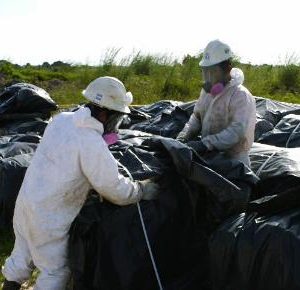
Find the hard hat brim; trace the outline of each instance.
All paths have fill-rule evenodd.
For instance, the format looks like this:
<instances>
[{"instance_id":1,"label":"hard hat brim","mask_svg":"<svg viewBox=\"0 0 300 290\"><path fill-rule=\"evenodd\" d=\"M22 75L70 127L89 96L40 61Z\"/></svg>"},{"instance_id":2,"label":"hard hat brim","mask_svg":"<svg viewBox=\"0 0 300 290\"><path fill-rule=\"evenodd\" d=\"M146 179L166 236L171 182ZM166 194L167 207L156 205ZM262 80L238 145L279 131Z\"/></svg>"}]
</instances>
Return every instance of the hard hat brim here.
<instances>
[{"instance_id":1,"label":"hard hat brim","mask_svg":"<svg viewBox=\"0 0 300 290\"><path fill-rule=\"evenodd\" d=\"M208 61L204 59L203 59L199 62L199 66L202 67L208 67L214 65L214 64L209 61Z\"/></svg>"},{"instance_id":2,"label":"hard hat brim","mask_svg":"<svg viewBox=\"0 0 300 290\"><path fill-rule=\"evenodd\" d=\"M82 94L88 101L101 108L104 108L109 110L123 113L127 114L131 113L129 106L124 105L116 106L117 105L112 106L97 102L95 99L90 97L86 92L86 90L84 90L83 89ZM132 94L129 92L126 94L128 98L128 103L131 103L132 101Z\"/></svg>"}]
</instances>

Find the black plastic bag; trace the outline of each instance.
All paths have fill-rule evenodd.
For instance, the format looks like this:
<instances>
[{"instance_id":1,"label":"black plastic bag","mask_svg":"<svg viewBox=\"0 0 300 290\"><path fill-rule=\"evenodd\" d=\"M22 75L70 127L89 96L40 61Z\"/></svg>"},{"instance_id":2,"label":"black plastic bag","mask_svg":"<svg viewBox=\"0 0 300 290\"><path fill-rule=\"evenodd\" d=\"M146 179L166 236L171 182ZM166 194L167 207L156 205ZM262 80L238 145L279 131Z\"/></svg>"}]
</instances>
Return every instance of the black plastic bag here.
<instances>
[{"instance_id":1,"label":"black plastic bag","mask_svg":"<svg viewBox=\"0 0 300 290\"><path fill-rule=\"evenodd\" d=\"M139 130L144 132L151 133L156 135L168 137L175 138L182 129L189 118L188 114L185 111L178 107L174 107L176 108L170 110L169 108L165 110L161 113L151 118L146 121L141 122L130 127L130 129L135 130Z\"/></svg>"},{"instance_id":2,"label":"black plastic bag","mask_svg":"<svg viewBox=\"0 0 300 290\"><path fill-rule=\"evenodd\" d=\"M262 136L268 132L274 130L273 132L277 131L273 128L287 115L292 114L296 114L300 115L300 105L281 102L264 98L256 97L256 106L257 120L255 132L255 139L257 142L264 143L272 145L277 145L277 136L273 136L273 133L268 134L267 135L269 139L265 142Z\"/></svg>"},{"instance_id":3,"label":"black plastic bag","mask_svg":"<svg viewBox=\"0 0 300 290\"><path fill-rule=\"evenodd\" d=\"M226 190L233 196L226 201L234 200L234 191L240 191L232 182L210 168L205 160L200 159L186 146L175 140L166 138L151 138L147 134L143 137L137 133L131 135L123 135L124 139L109 148L120 163L121 172L125 174L129 172L136 179L141 179L157 176L161 177L160 182L162 190L158 200L140 203L142 211L158 269L165 289L209 289L208 272L208 266L207 229L216 226L213 221L210 227L206 209L208 195L214 195L218 197L217 202L226 196ZM157 284L138 213L136 205L119 207L106 202L101 203L95 195L90 197L73 224L70 233L70 259L74 282L74 289L146 289L157 289ZM237 180L242 181L245 176L238 177L232 174ZM247 177L249 184L253 183L254 179ZM143 138L143 142L137 142L137 138Z\"/></svg>"},{"instance_id":4,"label":"black plastic bag","mask_svg":"<svg viewBox=\"0 0 300 290\"><path fill-rule=\"evenodd\" d=\"M300 266L300 210L298 209L283 212L280 214L269 216L256 216L256 214L242 215L227 220L212 236L210 243L210 258L212 290L234 290L238 289L249 290L300 290L300 278L299 274Z\"/></svg>"},{"instance_id":5,"label":"black plastic bag","mask_svg":"<svg viewBox=\"0 0 300 290\"><path fill-rule=\"evenodd\" d=\"M5 114L20 113L24 114L29 113L44 113L48 114L58 108L57 104L54 102L46 91L38 87L31 84L23 83L19 83L14 85L7 87L0 93L0 114Z\"/></svg>"},{"instance_id":6,"label":"black plastic bag","mask_svg":"<svg viewBox=\"0 0 300 290\"><path fill-rule=\"evenodd\" d=\"M29 165L33 155L36 146L34 143L32 147L26 145L21 148L10 148L13 150L5 152L8 157L0 157L0 228L9 228L12 224L12 220L15 204L16 199L24 177L26 170ZM19 149L20 154L13 156L12 152L16 154ZM3 154L3 149L4 148L0 149L1 154ZM31 151L33 153L28 153Z\"/></svg>"},{"instance_id":7,"label":"black plastic bag","mask_svg":"<svg viewBox=\"0 0 300 290\"><path fill-rule=\"evenodd\" d=\"M252 192L251 199L252 200L248 205L248 211L253 212L258 212L262 214L267 214L276 213L280 211L300 206L300 197L298 193L300 185L300 148L278 148L278 147L255 143L251 150L250 155L252 170L258 175L260 179Z\"/></svg>"},{"instance_id":8,"label":"black plastic bag","mask_svg":"<svg viewBox=\"0 0 300 290\"><path fill-rule=\"evenodd\" d=\"M257 142L272 145L279 147L283 147L290 148L300 147L300 115L295 115L291 114L291 115L284 116L272 130L267 132L263 134L258 138Z\"/></svg>"}]
</instances>

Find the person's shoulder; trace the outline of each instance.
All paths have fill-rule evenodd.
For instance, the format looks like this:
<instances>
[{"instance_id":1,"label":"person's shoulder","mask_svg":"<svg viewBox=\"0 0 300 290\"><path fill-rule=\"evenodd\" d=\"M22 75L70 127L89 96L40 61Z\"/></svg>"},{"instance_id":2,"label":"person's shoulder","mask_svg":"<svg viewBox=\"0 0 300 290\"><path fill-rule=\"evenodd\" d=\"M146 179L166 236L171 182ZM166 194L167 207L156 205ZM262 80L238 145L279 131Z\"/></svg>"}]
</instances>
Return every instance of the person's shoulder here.
<instances>
[{"instance_id":1,"label":"person's shoulder","mask_svg":"<svg viewBox=\"0 0 300 290\"><path fill-rule=\"evenodd\" d=\"M238 101L238 100L243 101L243 100L248 102L251 103L255 103L255 99L253 95L251 93L243 84L237 86L234 92L233 97L232 99Z\"/></svg>"},{"instance_id":2,"label":"person's shoulder","mask_svg":"<svg viewBox=\"0 0 300 290\"><path fill-rule=\"evenodd\" d=\"M201 106L209 100L211 99L211 95L206 92L204 92L206 91L202 88L200 92L200 94L197 100L196 101L195 106Z\"/></svg>"},{"instance_id":3,"label":"person's shoulder","mask_svg":"<svg viewBox=\"0 0 300 290\"><path fill-rule=\"evenodd\" d=\"M81 134L76 134L76 138L78 143L78 148L79 152L83 152L84 154L93 155L102 154L107 154L105 148L107 148L107 145L104 140L102 136L96 132L92 130L84 129L83 127L83 130L79 130L82 132L76 132Z\"/></svg>"},{"instance_id":4,"label":"person's shoulder","mask_svg":"<svg viewBox=\"0 0 300 290\"><path fill-rule=\"evenodd\" d=\"M57 114L52 117L52 122L62 122L68 120L66 119L71 119L71 116L75 113L71 112L61 112Z\"/></svg>"},{"instance_id":5,"label":"person's shoulder","mask_svg":"<svg viewBox=\"0 0 300 290\"><path fill-rule=\"evenodd\" d=\"M252 95L248 88L247 89L244 85L240 84L241 85L238 85L236 89L236 93L241 93L239 94L245 95L252 96Z\"/></svg>"},{"instance_id":6,"label":"person's shoulder","mask_svg":"<svg viewBox=\"0 0 300 290\"><path fill-rule=\"evenodd\" d=\"M248 108L254 108L255 106L255 99L251 93L246 87L242 85L238 85L235 89L233 94L231 98L230 99L230 105L233 107L242 107L246 106Z\"/></svg>"}]
</instances>

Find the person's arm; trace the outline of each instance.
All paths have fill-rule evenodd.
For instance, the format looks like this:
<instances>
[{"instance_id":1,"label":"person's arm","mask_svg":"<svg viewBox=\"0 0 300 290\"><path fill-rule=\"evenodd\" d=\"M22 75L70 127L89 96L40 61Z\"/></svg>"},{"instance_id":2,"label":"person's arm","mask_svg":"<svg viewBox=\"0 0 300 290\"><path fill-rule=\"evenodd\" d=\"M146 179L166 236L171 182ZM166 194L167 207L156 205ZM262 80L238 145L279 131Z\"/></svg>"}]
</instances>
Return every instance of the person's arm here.
<instances>
[{"instance_id":1,"label":"person's arm","mask_svg":"<svg viewBox=\"0 0 300 290\"><path fill-rule=\"evenodd\" d=\"M189 120L186 124L183 129L178 135L176 139L180 141L185 142L190 140L197 136L200 132L201 128L201 122L196 116L193 112Z\"/></svg>"},{"instance_id":2,"label":"person's arm","mask_svg":"<svg viewBox=\"0 0 300 290\"><path fill-rule=\"evenodd\" d=\"M232 96L229 112L231 120L229 126L217 134L209 135L201 139L203 143L209 150L217 149L221 151L226 150L232 147L245 137L248 124L251 120L251 117L254 113L255 107L254 102L251 95L249 95L244 91L240 91Z\"/></svg>"},{"instance_id":3,"label":"person's arm","mask_svg":"<svg viewBox=\"0 0 300 290\"><path fill-rule=\"evenodd\" d=\"M132 181L119 173L117 162L109 150L102 137L100 135L89 140L93 140L92 144L88 144L83 139L80 154L80 163L82 171L94 189L105 199L117 205L125 205L137 202L141 199L142 192L139 187L138 183Z\"/></svg>"},{"instance_id":4,"label":"person's arm","mask_svg":"<svg viewBox=\"0 0 300 290\"><path fill-rule=\"evenodd\" d=\"M181 132L178 135L176 139L180 141L186 142L192 139L201 133L201 118L200 114L201 100L203 94L202 90L200 96L195 105L194 110L189 120L185 125Z\"/></svg>"}]
</instances>

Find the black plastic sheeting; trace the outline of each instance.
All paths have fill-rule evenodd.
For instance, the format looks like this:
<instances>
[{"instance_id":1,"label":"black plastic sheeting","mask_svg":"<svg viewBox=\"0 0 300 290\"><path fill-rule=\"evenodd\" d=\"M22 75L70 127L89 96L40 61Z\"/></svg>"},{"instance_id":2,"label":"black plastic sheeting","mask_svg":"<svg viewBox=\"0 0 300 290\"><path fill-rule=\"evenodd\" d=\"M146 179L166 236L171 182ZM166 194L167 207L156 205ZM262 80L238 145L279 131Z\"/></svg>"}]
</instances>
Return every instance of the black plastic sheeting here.
<instances>
[{"instance_id":1,"label":"black plastic sheeting","mask_svg":"<svg viewBox=\"0 0 300 290\"><path fill-rule=\"evenodd\" d=\"M27 168L42 136L52 111L57 109L56 103L52 100L47 92L40 88L30 84L23 83L19 83L6 88L0 92L0 228L4 228L11 227L11 224L15 202Z\"/></svg>"},{"instance_id":2,"label":"black plastic sheeting","mask_svg":"<svg viewBox=\"0 0 300 290\"><path fill-rule=\"evenodd\" d=\"M129 129L123 136L123 141L111 149L116 157L130 172L138 180L159 175L163 189L157 201L145 202L141 203L143 213L164 289L250 289L241 287L233 288L225 284L218 288L218 277L231 266L222 262L231 257L223 257L228 253L217 251L224 239L217 236L208 242L210 236L220 224L226 225L226 220L230 215L234 222L236 213L244 212L248 215L277 214L285 210L299 206L298 190L300 185L298 149L287 149L255 143L251 152L252 169L259 176L259 180L245 170L245 167L223 158L218 154L205 160L195 155L187 149L178 148L178 142L163 138L158 140L148 135L144 135L139 131L173 138L180 132L193 110L194 102L184 104L162 101L155 104L135 109L122 127ZM95 195L89 199L72 226L70 245L71 266L74 278L74 289L158 289L140 223L136 206L121 208L100 202ZM257 98L257 110L256 140L266 133L271 132L280 121L290 114L298 114L298 106ZM266 279L257 281L251 289L270 289L274 285ZM237 192L220 181L221 175L241 189ZM226 246L233 248L236 242L234 234ZM198 174L194 177L190 164L195 164ZM232 268L232 281L240 274ZM274 137L268 144L279 141ZM259 262L254 268L261 271ZM280 278L281 272L273 273ZM272 268L268 267L268 273L272 273ZM293 281L288 286L297 285ZM262 220L262 226L264 230L264 220ZM227 234L226 229L221 233Z\"/></svg>"},{"instance_id":3,"label":"black plastic sheeting","mask_svg":"<svg viewBox=\"0 0 300 290\"><path fill-rule=\"evenodd\" d=\"M132 116L135 124L131 124L130 129L135 130L151 133L157 135L166 137L175 138L182 129L189 118L189 116L192 112L191 108L193 108L194 103L186 109L190 108L190 110L184 110L179 102L171 102L161 101L156 104L144 107L138 110L134 110ZM147 119L143 121L136 123L140 118L140 120Z\"/></svg>"},{"instance_id":4,"label":"black plastic sheeting","mask_svg":"<svg viewBox=\"0 0 300 290\"><path fill-rule=\"evenodd\" d=\"M281 148L255 143L251 150L250 156L252 167L252 169L260 179L253 192L251 197L252 201L248 205L248 210L257 212L261 214L268 214L275 213L282 210L300 206L300 148Z\"/></svg>"},{"instance_id":5,"label":"black plastic sheeting","mask_svg":"<svg viewBox=\"0 0 300 290\"><path fill-rule=\"evenodd\" d=\"M210 257L212 289L216 290L221 289L266 290L296 290L300 289L300 278L299 274L300 268L300 208L282 212L274 215L260 216L254 213L248 214L242 214L237 217L231 218L224 223L213 235L210 242L211 259Z\"/></svg>"},{"instance_id":6,"label":"black plastic sheeting","mask_svg":"<svg viewBox=\"0 0 300 290\"><path fill-rule=\"evenodd\" d=\"M293 289L300 289L299 269L300 253L300 176L300 148L281 148L255 143L250 153L252 168L260 179L253 191L245 213L224 222L213 234L209 242L212 290L231 289L272 289L276 290Z\"/></svg>"},{"instance_id":7,"label":"black plastic sheeting","mask_svg":"<svg viewBox=\"0 0 300 290\"><path fill-rule=\"evenodd\" d=\"M18 135L14 135L10 136L0 137L0 228L4 228L10 226L11 224L15 202L25 174L26 170L37 147L37 144L30 142L23 142L22 140L26 136ZM31 141L38 140L36 136L27 135L25 141Z\"/></svg>"},{"instance_id":8,"label":"black plastic sheeting","mask_svg":"<svg viewBox=\"0 0 300 290\"><path fill-rule=\"evenodd\" d=\"M52 111L54 111L58 108L57 104L53 101L47 92L41 88L38 87L31 84L19 83L5 88L0 94L0 115L6 114L23 113L21 114L36 113L43 113L48 114Z\"/></svg>"},{"instance_id":9,"label":"black plastic sheeting","mask_svg":"<svg viewBox=\"0 0 300 290\"><path fill-rule=\"evenodd\" d=\"M159 178L162 189L158 200L145 202L140 202L142 211L164 289L209 289L208 272L208 254L207 242L208 234L223 220L235 213L243 211L251 189L257 181L256 176L239 162L233 165L230 161L223 161L223 167L227 167L226 177L211 169L207 162L194 154L188 147L173 139L144 136L139 132L136 137L125 132L123 139L117 146L112 146L111 149L115 157L122 165L120 169L125 176L128 170L134 179L143 179L153 177ZM102 203L94 194L88 200L73 224L70 234L70 259L74 282L74 289L157 289L157 284L144 237L136 205L121 207L113 205L106 202ZM236 205L224 211L218 210L225 205ZM137 139L142 139L141 145L137 145Z\"/></svg>"},{"instance_id":10,"label":"black plastic sheeting","mask_svg":"<svg viewBox=\"0 0 300 290\"><path fill-rule=\"evenodd\" d=\"M291 134L293 134L293 129L290 127L288 130L284 129L285 132L289 130L289 135L287 138L285 143L278 144L278 133L280 133L280 126L277 131L274 129L277 125L285 116L293 114L300 115L300 105L284 103L268 99L260 98L256 97L256 101L257 121L256 125L255 140L258 142L271 145L283 147L298 147L296 146L286 146L286 143ZM295 140L300 137L293 136L294 142L298 142ZM267 141L264 141L264 134L266 134ZM274 135L275 131L277 135ZM283 139L280 140L283 142ZM273 137L269 136L273 135Z\"/></svg>"},{"instance_id":11,"label":"black plastic sheeting","mask_svg":"<svg viewBox=\"0 0 300 290\"><path fill-rule=\"evenodd\" d=\"M300 115L290 114L283 117L276 125L272 130L265 133L260 136L257 141L261 143L268 144L276 146L281 147L291 148L300 147Z\"/></svg>"},{"instance_id":12,"label":"black plastic sheeting","mask_svg":"<svg viewBox=\"0 0 300 290\"><path fill-rule=\"evenodd\" d=\"M150 239L165 289L298 289L296 288L273 288L273 281L266 285L267 279L255 280L255 285L249 280L235 288L222 281L237 283L236 277L241 273L230 267L231 276L227 275L230 256L226 256L238 241L235 240L237 231L242 231L240 222L232 233L227 231L232 229L240 219L235 217L229 220L230 224L226 227L227 223L226 219L236 213L245 211L248 216L275 215L285 210L299 207L300 171L299 149L287 149L255 143L251 151L252 169L258 174L259 180L242 165L216 156L205 161L179 142L165 138L153 138L147 134L123 130L123 140L116 146L111 147L113 154L130 172L135 179L142 179L157 176L161 176L162 193L157 201L141 203ZM71 267L74 275L74 289L158 289L140 223L136 206L130 206L123 208L100 202L95 194L89 199L74 223L71 231L70 248ZM287 239L289 228L282 227L280 234L282 239ZM267 219L262 217L260 225L262 234L269 227L263 222ZM254 265L252 271L260 271L260 261ZM250 189L255 183L254 190L249 198ZM269 243L268 236L265 232L265 244ZM255 243L256 236L252 236L250 242ZM261 248L257 256L265 254ZM243 267L250 267L248 259ZM207 243L211 232L214 237ZM274 260L279 257L270 252ZM243 288L247 283L254 287ZM268 274L273 272L267 265ZM271 224L278 218L272 217ZM242 190L235 190L234 184ZM215 230L222 222L221 229ZM282 274L276 271L277 278ZM275 225L270 231L276 231ZM287 268L293 264L284 264ZM296 284L289 282L288 286ZM227 235L231 237L227 242ZM208 265L212 265L209 272ZM127 173L120 168L123 174ZM293 274L298 273L292 269ZM288 252L287 257L292 253Z\"/></svg>"},{"instance_id":13,"label":"black plastic sheeting","mask_svg":"<svg viewBox=\"0 0 300 290\"><path fill-rule=\"evenodd\" d=\"M225 159L221 154L215 153L208 156L200 156L184 145L173 139L182 129L192 113L195 102L184 103L171 101L161 101L151 105L135 107L122 124L121 141L109 148L120 164L119 171L138 180L156 177L162 188L157 201L141 201L141 207L150 241L164 289L300 289L296 275L298 267L294 259L298 259L298 219L300 204L298 194L300 188L299 157L299 148L283 148L299 146L299 125L300 106L282 103L262 98L256 98L257 120L254 145L251 151L252 172L240 163ZM92 192L72 226L70 234L70 258L74 281L74 289L158 289L138 214L136 205L121 207L100 200L96 192ZM10 225L15 199L27 167L41 138L51 112L58 108L45 91L29 84L17 84L0 93L0 225ZM290 245L283 254L282 245ZM247 256L247 247L251 248L251 255ZM270 268L269 261L275 264Z\"/></svg>"}]
</instances>

